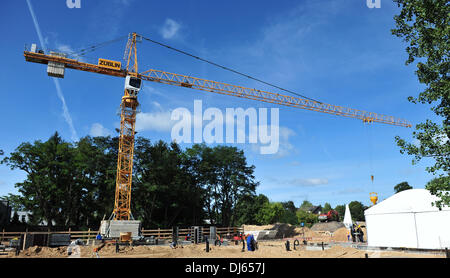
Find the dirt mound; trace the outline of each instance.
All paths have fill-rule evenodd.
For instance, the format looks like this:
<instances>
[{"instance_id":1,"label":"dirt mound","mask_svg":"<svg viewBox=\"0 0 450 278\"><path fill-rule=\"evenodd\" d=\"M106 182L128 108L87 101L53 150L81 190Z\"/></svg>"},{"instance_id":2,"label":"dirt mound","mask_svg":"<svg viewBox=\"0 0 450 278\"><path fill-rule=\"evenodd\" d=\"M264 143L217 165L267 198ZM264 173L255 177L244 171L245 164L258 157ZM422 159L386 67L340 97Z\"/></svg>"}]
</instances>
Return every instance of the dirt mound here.
<instances>
[{"instance_id":1,"label":"dirt mound","mask_svg":"<svg viewBox=\"0 0 450 278\"><path fill-rule=\"evenodd\" d=\"M273 225L242 225L242 228L243 226L245 232L248 231L253 231L266 230L270 230L275 226Z\"/></svg>"},{"instance_id":2,"label":"dirt mound","mask_svg":"<svg viewBox=\"0 0 450 278\"><path fill-rule=\"evenodd\" d=\"M269 225L258 226L256 225L243 225L244 229L245 232L250 231L256 231L269 230L273 231L276 230L277 232L275 236L276 239L284 238L289 237L296 235L296 227L292 225L283 223L275 223L277 224Z\"/></svg>"},{"instance_id":3,"label":"dirt mound","mask_svg":"<svg viewBox=\"0 0 450 278\"><path fill-rule=\"evenodd\" d=\"M282 238L291 237L295 235L295 226L288 224L281 223L277 223L269 230L276 230L277 232L275 238Z\"/></svg>"},{"instance_id":4,"label":"dirt mound","mask_svg":"<svg viewBox=\"0 0 450 278\"><path fill-rule=\"evenodd\" d=\"M332 221L330 222L321 222L314 224L311 228L311 230L316 231L327 231L331 233L333 233L337 230L343 227L345 227L343 223L342 222Z\"/></svg>"},{"instance_id":5,"label":"dirt mound","mask_svg":"<svg viewBox=\"0 0 450 278\"><path fill-rule=\"evenodd\" d=\"M318 233L317 233L306 227L301 227L303 228L295 228L295 236L299 236L311 238L318 237L322 236Z\"/></svg>"},{"instance_id":6,"label":"dirt mound","mask_svg":"<svg viewBox=\"0 0 450 278\"><path fill-rule=\"evenodd\" d=\"M67 248L65 247L52 248L48 247L42 247L35 246L28 248L20 253L19 257L30 257L47 258L51 258L58 257L67 256Z\"/></svg>"},{"instance_id":7,"label":"dirt mound","mask_svg":"<svg viewBox=\"0 0 450 278\"><path fill-rule=\"evenodd\" d=\"M344 227L342 228L340 228L334 232L333 233L333 239L336 241L348 241L348 236L347 238L348 233L348 229Z\"/></svg>"}]
</instances>

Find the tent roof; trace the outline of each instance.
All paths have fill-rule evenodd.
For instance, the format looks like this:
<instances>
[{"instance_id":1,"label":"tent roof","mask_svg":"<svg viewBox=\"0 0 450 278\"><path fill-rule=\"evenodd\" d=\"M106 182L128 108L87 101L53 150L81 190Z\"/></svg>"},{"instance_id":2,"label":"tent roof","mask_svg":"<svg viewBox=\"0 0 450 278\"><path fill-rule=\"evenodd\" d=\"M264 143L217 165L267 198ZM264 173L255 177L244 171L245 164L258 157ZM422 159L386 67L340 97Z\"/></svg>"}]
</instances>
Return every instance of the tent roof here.
<instances>
[{"instance_id":1,"label":"tent roof","mask_svg":"<svg viewBox=\"0 0 450 278\"><path fill-rule=\"evenodd\" d=\"M371 207L365 211L365 215L382 214L395 213L399 213L435 211L439 211L439 209L431 204L431 203L435 201L439 199L438 198L425 189L411 189L402 191ZM443 207L442 210L450 210L450 207Z\"/></svg>"}]
</instances>

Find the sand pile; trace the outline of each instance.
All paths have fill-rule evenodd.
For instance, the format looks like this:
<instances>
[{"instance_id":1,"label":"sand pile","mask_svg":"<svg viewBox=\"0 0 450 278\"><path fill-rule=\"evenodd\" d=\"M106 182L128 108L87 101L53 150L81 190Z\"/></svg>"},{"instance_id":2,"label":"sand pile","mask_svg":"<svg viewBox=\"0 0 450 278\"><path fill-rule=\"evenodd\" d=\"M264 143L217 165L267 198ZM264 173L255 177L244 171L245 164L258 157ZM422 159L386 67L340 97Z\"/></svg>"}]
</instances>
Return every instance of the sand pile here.
<instances>
[{"instance_id":1,"label":"sand pile","mask_svg":"<svg viewBox=\"0 0 450 278\"><path fill-rule=\"evenodd\" d=\"M300 228L296 227L294 231L295 231L295 236L302 236L310 238L318 237L322 236L314 231L313 232L310 228L304 227Z\"/></svg>"},{"instance_id":2,"label":"sand pile","mask_svg":"<svg viewBox=\"0 0 450 278\"><path fill-rule=\"evenodd\" d=\"M316 223L310 228L314 231L327 231L331 233L332 233L339 229L346 226L341 222L333 221L330 222L322 222Z\"/></svg>"},{"instance_id":3,"label":"sand pile","mask_svg":"<svg viewBox=\"0 0 450 278\"><path fill-rule=\"evenodd\" d=\"M51 258L62 257L67 256L67 247L56 247L58 248L43 247L33 246L21 252L20 251L19 257L28 257L47 258Z\"/></svg>"},{"instance_id":4,"label":"sand pile","mask_svg":"<svg viewBox=\"0 0 450 278\"><path fill-rule=\"evenodd\" d=\"M347 238L348 233L348 229L344 227L339 229L334 232L332 237L334 241L340 241L344 242L348 241L348 236Z\"/></svg>"},{"instance_id":5,"label":"sand pile","mask_svg":"<svg viewBox=\"0 0 450 278\"><path fill-rule=\"evenodd\" d=\"M270 230L275 226L273 225L242 225L242 226L244 229L244 231L251 231L266 230Z\"/></svg>"}]
</instances>

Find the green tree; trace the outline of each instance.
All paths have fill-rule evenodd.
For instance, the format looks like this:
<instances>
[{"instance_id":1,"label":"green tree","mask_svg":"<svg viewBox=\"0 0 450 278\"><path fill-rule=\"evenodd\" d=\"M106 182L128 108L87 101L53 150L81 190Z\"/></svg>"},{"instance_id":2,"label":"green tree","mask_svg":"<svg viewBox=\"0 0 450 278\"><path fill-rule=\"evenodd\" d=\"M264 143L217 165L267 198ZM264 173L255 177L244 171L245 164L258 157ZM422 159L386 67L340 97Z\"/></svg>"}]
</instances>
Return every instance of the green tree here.
<instances>
[{"instance_id":1,"label":"green tree","mask_svg":"<svg viewBox=\"0 0 450 278\"><path fill-rule=\"evenodd\" d=\"M346 209L345 205L337 205L334 210L336 210L338 213L339 217L339 221L343 221L345 214L345 209Z\"/></svg>"},{"instance_id":2,"label":"green tree","mask_svg":"<svg viewBox=\"0 0 450 278\"><path fill-rule=\"evenodd\" d=\"M407 183L409 182L402 182L398 184L394 187L394 188L395 193L398 193L402 191L412 189L412 187Z\"/></svg>"},{"instance_id":3,"label":"green tree","mask_svg":"<svg viewBox=\"0 0 450 278\"><path fill-rule=\"evenodd\" d=\"M193 167L188 159L183 153L178 144L174 143L168 144L162 141L159 141L152 145L148 139L142 138L138 138L136 142L135 148L134 181L132 190L132 201L134 214L142 220L142 224L147 227L163 227L191 225L201 225L204 217L203 212L205 193L202 188L198 186L194 178Z\"/></svg>"},{"instance_id":4,"label":"green tree","mask_svg":"<svg viewBox=\"0 0 450 278\"><path fill-rule=\"evenodd\" d=\"M407 65L417 62L416 74L420 83L425 84L425 90L416 97L408 97L410 102L431 105L431 110L438 116L439 122L442 118L442 124L428 119L423 123L416 125L416 129L413 133L413 137L418 140L419 145L410 143L398 136L395 138L401 153L414 156L413 164L417 163L423 158L431 158L435 163L425 169L430 173L442 177L449 176L450 170L450 81L449 73L450 65L450 45L449 41L450 33L450 6L447 0L394 0L401 9L400 14L395 16L396 28L392 30L392 34L403 39L408 45L406 49L408 55ZM432 184L432 191L434 195L443 198L443 202L438 202L437 205L449 205L449 194L445 192L448 185L444 179Z\"/></svg>"},{"instance_id":5,"label":"green tree","mask_svg":"<svg viewBox=\"0 0 450 278\"><path fill-rule=\"evenodd\" d=\"M283 223L287 223L293 225L294 225L298 224L298 220L296 214L297 209L293 201L288 201L286 202L281 202L282 205L284 209L284 212L282 216L281 217L279 222Z\"/></svg>"},{"instance_id":6,"label":"green tree","mask_svg":"<svg viewBox=\"0 0 450 278\"><path fill-rule=\"evenodd\" d=\"M217 146L213 148L209 147L204 144L197 144L186 150L188 158L193 161L195 169L195 178L202 186L206 193L206 212L212 224L217 224L225 226L230 226L233 218L237 218L233 213L234 209L241 196L255 194L256 187L258 184L254 179L253 171L255 167L248 165L243 151L239 150L235 147L225 146Z\"/></svg>"},{"instance_id":7,"label":"green tree","mask_svg":"<svg viewBox=\"0 0 450 278\"><path fill-rule=\"evenodd\" d=\"M93 137L89 141L96 150L95 155L89 158L92 162L91 165L95 166L96 171L95 172L93 188L91 188L95 203L92 209L93 213L90 214L93 218L90 223L97 225L103 217L108 218L112 213L114 207L114 203L116 183L117 163L119 139L118 137L112 137L109 136L105 137ZM133 213L133 207L131 209Z\"/></svg>"},{"instance_id":8,"label":"green tree","mask_svg":"<svg viewBox=\"0 0 450 278\"><path fill-rule=\"evenodd\" d=\"M365 207L364 206L361 202L355 201L353 201L349 203L349 207L351 215L352 215L352 219L356 221L363 221L365 220L364 211Z\"/></svg>"},{"instance_id":9,"label":"green tree","mask_svg":"<svg viewBox=\"0 0 450 278\"><path fill-rule=\"evenodd\" d=\"M78 186L80 199L74 202L78 208L74 213L73 219L76 219L75 225L79 227L96 227L104 217L108 218L111 214L113 210L115 189L117 162L117 155L118 137L113 138L109 137L84 137L76 144L75 155L71 162L73 166L73 170L76 174L76 181L81 184Z\"/></svg>"},{"instance_id":10,"label":"green tree","mask_svg":"<svg viewBox=\"0 0 450 278\"><path fill-rule=\"evenodd\" d=\"M318 222L318 216L314 214L307 212L301 209L299 209L296 213L297 219L297 223L304 223L306 227L311 227L313 224Z\"/></svg>"},{"instance_id":11,"label":"green tree","mask_svg":"<svg viewBox=\"0 0 450 278\"><path fill-rule=\"evenodd\" d=\"M21 224L20 219L19 221L19 216L17 212L18 211L14 211L13 215L11 219L10 224L16 226Z\"/></svg>"},{"instance_id":12,"label":"green tree","mask_svg":"<svg viewBox=\"0 0 450 278\"><path fill-rule=\"evenodd\" d=\"M256 196L253 194L249 194L247 195L243 195L239 200L235 208L234 212L234 216L232 224L235 225L240 226L244 224L251 225L262 225L263 223L258 221L256 216L269 201L269 199L265 195L261 194Z\"/></svg>"},{"instance_id":13,"label":"green tree","mask_svg":"<svg viewBox=\"0 0 450 278\"><path fill-rule=\"evenodd\" d=\"M280 221L282 218L285 212L285 210L280 202L268 202L270 203L265 203L261 210L259 212L256 216L258 222L262 224L263 225L274 224Z\"/></svg>"},{"instance_id":14,"label":"green tree","mask_svg":"<svg viewBox=\"0 0 450 278\"><path fill-rule=\"evenodd\" d=\"M63 141L57 132L44 143L35 140L34 144L27 143L23 143L12 153L2 161L13 169L18 169L22 170L27 174L27 178L24 182L15 184L21 194L19 198L21 203L25 209L32 212L34 218L38 219L47 220L48 226L52 226L52 221L63 224L69 220L72 212L67 210L67 208L72 208L72 201L79 197L68 188L75 187L74 180L73 169L69 163L73 157L73 153L71 145Z\"/></svg>"},{"instance_id":15,"label":"green tree","mask_svg":"<svg viewBox=\"0 0 450 278\"><path fill-rule=\"evenodd\" d=\"M299 209L302 210L306 211L307 210L313 206L314 205L310 202L306 200L304 200L300 206Z\"/></svg>"},{"instance_id":16,"label":"green tree","mask_svg":"<svg viewBox=\"0 0 450 278\"><path fill-rule=\"evenodd\" d=\"M21 169L27 174L27 178L22 182L15 185L21 195L11 195L7 197L13 200L14 205L32 213L31 220L32 224L37 224L44 219L50 227L54 221L56 225L65 227L74 226L78 228L87 227L98 227L101 219L111 213L113 208L117 154L113 152L117 147L117 139L112 139L108 137L82 138L75 145L66 142L56 133L45 142L37 141L33 143L22 143L18 148L2 161L13 169Z\"/></svg>"},{"instance_id":17,"label":"green tree","mask_svg":"<svg viewBox=\"0 0 450 278\"><path fill-rule=\"evenodd\" d=\"M332 210L332 208L330 204L329 203L325 203L322 210L323 210L323 213L327 213L328 211Z\"/></svg>"},{"instance_id":18,"label":"green tree","mask_svg":"<svg viewBox=\"0 0 450 278\"><path fill-rule=\"evenodd\" d=\"M427 183L426 187L430 192L431 194L438 195L440 196L440 200L437 200L433 205L438 206L436 207L442 208L445 204L447 207L449 203L450 205L450 177L448 176L446 177L436 178L432 180Z\"/></svg>"},{"instance_id":19,"label":"green tree","mask_svg":"<svg viewBox=\"0 0 450 278\"><path fill-rule=\"evenodd\" d=\"M0 197L0 200L8 202L8 203L12 210L13 211L17 212L18 211L22 211L24 210L24 206L21 204L21 200L18 195L15 195L10 193L6 196L4 196Z\"/></svg>"}]
</instances>

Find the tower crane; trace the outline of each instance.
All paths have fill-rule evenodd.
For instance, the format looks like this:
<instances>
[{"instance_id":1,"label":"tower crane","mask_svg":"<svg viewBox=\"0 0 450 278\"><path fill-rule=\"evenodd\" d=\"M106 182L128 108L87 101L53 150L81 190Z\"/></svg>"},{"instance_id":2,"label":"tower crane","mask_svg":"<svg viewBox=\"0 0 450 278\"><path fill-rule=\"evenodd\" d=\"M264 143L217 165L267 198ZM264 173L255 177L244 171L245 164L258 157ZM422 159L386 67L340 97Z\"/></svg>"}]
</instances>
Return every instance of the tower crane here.
<instances>
[{"instance_id":1,"label":"tower crane","mask_svg":"<svg viewBox=\"0 0 450 278\"><path fill-rule=\"evenodd\" d=\"M412 127L408 121L391 116L329 104L302 97L291 96L284 94L265 91L174 73L154 69L138 72L137 43L145 37L134 33L129 34L125 52L126 66L122 66L120 62L103 59L99 59L97 64L92 64L69 58L63 53L45 53L41 50L37 50L36 45L33 44L30 50L24 50L25 61L37 63L47 64L47 71L49 76L64 78L64 73L66 68L125 78L125 90L120 104L121 112L121 118L115 194L115 202L113 214L113 220L131 220L132 216L130 207L131 199L132 172L136 114L136 109L139 105L137 97L143 80L232 96L303 109L361 120L366 123L380 123L404 127Z\"/></svg>"}]
</instances>

